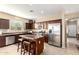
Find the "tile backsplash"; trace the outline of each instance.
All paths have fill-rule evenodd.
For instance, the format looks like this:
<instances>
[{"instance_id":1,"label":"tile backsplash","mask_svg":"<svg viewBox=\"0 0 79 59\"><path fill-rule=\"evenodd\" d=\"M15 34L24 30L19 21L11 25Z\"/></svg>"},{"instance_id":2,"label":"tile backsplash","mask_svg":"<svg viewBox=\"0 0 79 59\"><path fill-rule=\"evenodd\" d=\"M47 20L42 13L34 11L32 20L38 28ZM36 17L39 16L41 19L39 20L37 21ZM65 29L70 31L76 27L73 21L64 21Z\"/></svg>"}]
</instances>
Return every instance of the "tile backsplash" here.
<instances>
[{"instance_id":1,"label":"tile backsplash","mask_svg":"<svg viewBox=\"0 0 79 59\"><path fill-rule=\"evenodd\" d=\"M3 32L7 32L8 29L0 29L0 34L5 33Z\"/></svg>"},{"instance_id":2,"label":"tile backsplash","mask_svg":"<svg viewBox=\"0 0 79 59\"><path fill-rule=\"evenodd\" d=\"M0 29L0 34L4 33L8 33L19 32L23 32L27 30L16 30L4 29Z\"/></svg>"}]
</instances>

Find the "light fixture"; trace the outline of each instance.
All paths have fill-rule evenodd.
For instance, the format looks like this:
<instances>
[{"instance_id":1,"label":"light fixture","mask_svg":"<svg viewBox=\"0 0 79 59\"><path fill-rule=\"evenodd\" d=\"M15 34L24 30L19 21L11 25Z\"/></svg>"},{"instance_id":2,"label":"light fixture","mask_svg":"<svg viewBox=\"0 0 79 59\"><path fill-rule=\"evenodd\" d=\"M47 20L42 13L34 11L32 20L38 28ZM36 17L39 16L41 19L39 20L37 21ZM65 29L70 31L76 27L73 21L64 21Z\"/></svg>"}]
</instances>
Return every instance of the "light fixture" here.
<instances>
[{"instance_id":1,"label":"light fixture","mask_svg":"<svg viewBox=\"0 0 79 59\"><path fill-rule=\"evenodd\" d=\"M67 20L69 19L64 19Z\"/></svg>"},{"instance_id":2,"label":"light fixture","mask_svg":"<svg viewBox=\"0 0 79 59\"><path fill-rule=\"evenodd\" d=\"M41 10L41 14L45 13L43 12L45 11Z\"/></svg>"},{"instance_id":3,"label":"light fixture","mask_svg":"<svg viewBox=\"0 0 79 59\"><path fill-rule=\"evenodd\" d=\"M34 10L30 10L29 12L34 12Z\"/></svg>"}]
</instances>

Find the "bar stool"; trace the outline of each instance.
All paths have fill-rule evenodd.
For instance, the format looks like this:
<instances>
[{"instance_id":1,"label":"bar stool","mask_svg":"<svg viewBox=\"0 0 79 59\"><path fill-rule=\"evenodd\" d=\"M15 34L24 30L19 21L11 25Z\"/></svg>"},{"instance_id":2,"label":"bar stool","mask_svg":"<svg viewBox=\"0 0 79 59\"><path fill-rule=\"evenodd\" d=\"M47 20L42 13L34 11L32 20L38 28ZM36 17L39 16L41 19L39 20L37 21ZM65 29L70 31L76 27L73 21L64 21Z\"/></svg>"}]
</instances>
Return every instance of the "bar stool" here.
<instances>
[{"instance_id":1,"label":"bar stool","mask_svg":"<svg viewBox=\"0 0 79 59\"><path fill-rule=\"evenodd\" d=\"M23 52L24 56L27 51L30 56L30 53L34 54L34 48L33 44L35 43L32 42L24 41L23 44L24 50L24 54Z\"/></svg>"},{"instance_id":2,"label":"bar stool","mask_svg":"<svg viewBox=\"0 0 79 59\"><path fill-rule=\"evenodd\" d=\"M18 46L17 51L18 53L20 48L21 49L20 53L21 51L21 55L22 53L23 43L23 39L21 38L19 39L18 40ZM20 46L21 46L22 47L20 47Z\"/></svg>"}]
</instances>

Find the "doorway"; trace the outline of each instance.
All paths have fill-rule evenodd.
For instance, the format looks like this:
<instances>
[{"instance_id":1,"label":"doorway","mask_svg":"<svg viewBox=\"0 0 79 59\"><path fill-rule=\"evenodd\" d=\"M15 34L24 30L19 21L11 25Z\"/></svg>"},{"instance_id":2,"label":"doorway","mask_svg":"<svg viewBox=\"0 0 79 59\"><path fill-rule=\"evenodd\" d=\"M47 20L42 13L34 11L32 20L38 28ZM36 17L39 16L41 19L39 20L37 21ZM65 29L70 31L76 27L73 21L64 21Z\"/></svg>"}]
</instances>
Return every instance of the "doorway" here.
<instances>
[{"instance_id":1,"label":"doorway","mask_svg":"<svg viewBox=\"0 0 79 59\"><path fill-rule=\"evenodd\" d=\"M71 19L67 21L66 30L67 35L66 33L67 37L67 48L70 49L74 49L74 51L79 49L79 39L78 41L76 36L77 34L77 19Z\"/></svg>"}]
</instances>

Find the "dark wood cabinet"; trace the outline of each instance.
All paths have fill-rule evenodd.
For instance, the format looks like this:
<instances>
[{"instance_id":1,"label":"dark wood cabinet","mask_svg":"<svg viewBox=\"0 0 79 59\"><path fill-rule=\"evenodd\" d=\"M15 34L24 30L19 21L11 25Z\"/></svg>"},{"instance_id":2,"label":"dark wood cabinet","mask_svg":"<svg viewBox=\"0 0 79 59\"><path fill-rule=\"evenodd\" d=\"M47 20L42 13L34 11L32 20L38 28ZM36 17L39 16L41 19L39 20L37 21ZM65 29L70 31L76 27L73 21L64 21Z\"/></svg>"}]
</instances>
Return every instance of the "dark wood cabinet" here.
<instances>
[{"instance_id":1,"label":"dark wood cabinet","mask_svg":"<svg viewBox=\"0 0 79 59\"><path fill-rule=\"evenodd\" d=\"M18 43L19 35L15 35L15 43Z\"/></svg>"},{"instance_id":2,"label":"dark wood cabinet","mask_svg":"<svg viewBox=\"0 0 79 59\"><path fill-rule=\"evenodd\" d=\"M9 20L5 19L0 19L0 29L9 29Z\"/></svg>"},{"instance_id":3,"label":"dark wood cabinet","mask_svg":"<svg viewBox=\"0 0 79 59\"><path fill-rule=\"evenodd\" d=\"M40 38L39 37L36 41L36 55L38 55L42 53L44 49L44 37Z\"/></svg>"},{"instance_id":4,"label":"dark wood cabinet","mask_svg":"<svg viewBox=\"0 0 79 59\"><path fill-rule=\"evenodd\" d=\"M48 27L48 26L47 22L37 22L39 23L34 23L39 27L37 27L38 29L41 25L41 29L47 29Z\"/></svg>"},{"instance_id":5,"label":"dark wood cabinet","mask_svg":"<svg viewBox=\"0 0 79 59\"><path fill-rule=\"evenodd\" d=\"M44 38L44 42L48 43L48 35L45 35Z\"/></svg>"},{"instance_id":6,"label":"dark wood cabinet","mask_svg":"<svg viewBox=\"0 0 79 59\"><path fill-rule=\"evenodd\" d=\"M36 22L35 24L39 26L37 27L42 26L43 29L48 29L48 24L55 23L61 23L62 22L61 19L57 19L59 20L53 20L40 22Z\"/></svg>"},{"instance_id":7,"label":"dark wood cabinet","mask_svg":"<svg viewBox=\"0 0 79 59\"><path fill-rule=\"evenodd\" d=\"M30 29L31 28L29 23L26 23L26 29Z\"/></svg>"},{"instance_id":8,"label":"dark wood cabinet","mask_svg":"<svg viewBox=\"0 0 79 59\"><path fill-rule=\"evenodd\" d=\"M29 29L33 29L33 23L29 23Z\"/></svg>"},{"instance_id":9,"label":"dark wood cabinet","mask_svg":"<svg viewBox=\"0 0 79 59\"><path fill-rule=\"evenodd\" d=\"M76 34L76 37L78 41L79 39L79 34Z\"/></svg>"},{"instance_id":10,"label":"dark wood cabinet","mask_svg":"<svg viewBox=\"0 0 79 59\"><path fill-rule=\"evenodd\" d=\"M30 39L31 35L27 36L25 35L23 35L19 37L23 38L24 40L34 43L34 44L32 44L33 50L35 50L33 52L34 55L38 55L41 54L43 51L44 50L44 37L41 37L39 36L37 37L37 36L34 35L32 38L32 39ZM39 38L38 37L39 37Z\"/></svg>"},{"instance_id":11,"label":"dark wood cabinet","mask_svg":"<svg viewBox=\"0 0 79 59\"><path fill-rule=\"evenodd\" d=\"M34 29L34 22L31 20L29 20L29 23L26 23L26 29Z\"/></svg>"},{"instance_id":12,"label":"dark wood cabinet","mask_svg":"<svg viewBox=\"0 0 79 59\"><path fill-rule=\"evenodd\" d=\"M0 47L1 47L5 46L6 42L5 38L6 37L0 36Z\"/></svg>"}]
</instances>

